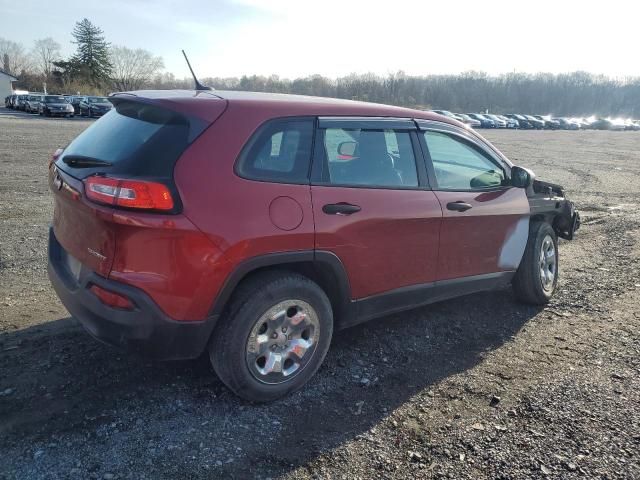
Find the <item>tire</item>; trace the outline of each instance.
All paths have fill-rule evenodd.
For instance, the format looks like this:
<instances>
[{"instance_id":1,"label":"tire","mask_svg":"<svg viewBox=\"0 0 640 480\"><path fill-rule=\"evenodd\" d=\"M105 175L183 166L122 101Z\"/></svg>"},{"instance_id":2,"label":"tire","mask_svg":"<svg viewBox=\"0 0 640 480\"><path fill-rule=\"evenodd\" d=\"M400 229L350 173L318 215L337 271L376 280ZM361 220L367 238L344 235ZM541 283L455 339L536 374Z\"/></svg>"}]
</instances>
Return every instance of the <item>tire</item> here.
<instances>
[{"instance_id":1,"label":"tire","mask_svg":"<svg viewBox=\"0 0 640 480\"><path fill-rule=\"evenodd\" d=\"M521 262L512 283L516 297L522 302L535 305L546 305L552 297L556 289L558 277L558 242L556 234L552 227L547 222L531 222L528 242ZM544 262L542 258L543 247L547 253ZM551 263L550 248L553 252L553 266Z\"/></svg>"},{"instance_id":2,"label":"tire","mask_svg":"<svg viewBox=\"0 0 640 480\"><path fill-rule=\"evenodd\" d=\"M289 271L271 271L257 274L240 284L214 331L209 346L210 359L215 372L227 387L239 396L252 402L267 402L284 396L301 388L315 373L324 359L330 345L333 328L333 315L330 302L323 290L307 277ZM294 342L305 350L302 357L295 355ZM292 325L288 336L280 332L287 332L285 325Z\"/></svg>"}]
</instances>

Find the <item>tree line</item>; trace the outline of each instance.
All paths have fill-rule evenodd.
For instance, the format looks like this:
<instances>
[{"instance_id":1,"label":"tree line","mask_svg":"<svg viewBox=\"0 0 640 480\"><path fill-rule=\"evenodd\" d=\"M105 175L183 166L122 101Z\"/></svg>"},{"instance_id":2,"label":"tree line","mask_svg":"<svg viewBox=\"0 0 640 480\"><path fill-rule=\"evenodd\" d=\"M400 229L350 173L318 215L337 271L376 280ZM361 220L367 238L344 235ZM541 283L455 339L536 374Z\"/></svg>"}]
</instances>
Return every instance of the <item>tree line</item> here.
<instances>
[{"instance_id":1,"label":"tree line","mask_svg":"<svg viewBox=\"0 0 640 480\"><path fill-rule=\"evenodd\" d=\"M74 54L67 58L63 58L61 44L50 37L36 40L29 51L22 44L0 37L0 69L20 79L14 87L31 91L42 91L45 84L50 93L68 93L101 94L116 90L133 90L142 88L155 78L164 68L163 59L143 49L131 49L127 47L111 45L105 38L104 32L86 18L77 22L71 34L75 48Z\"/></svg>"},{"instance_id":2,"label":"tree line","mask_svg":"<svg viewBox=\"0 0 640 480\"><path fill-rule=\"evenodd\" d=\"M218 89L240 90L322 96L376 102L425 109L444 109L458 112L528 113L564 116L619 116L640 118L640 77L618 79L584 72L554 74L546 73L512 73L496 75L473 71L459 74L411 76L401 72L386 75L353 74L333 79L317 75L293 79L281 78L277 75L205 78L200 80ZM66 59L61 56L61 45L51 38L37 40L29 52L21 44L0 38L0 64L3 70L20 78L17 87L32 91L41 91L43 82L47 82L49 91L60 93L104 93L145 88L193 88L193 82L191 78L179 79L164 70L163 59L145 50L111 45L105 38L103 31L86 18L76 23L72 34L75 53Z\"/></svg>"},{"instance_id":3,"label":"tree line","mask_svg":"<svg viewBox=\"0 0 640 480\"><path fill-rule=\"evenodd\" d=\"M372 74L352 75L331 79L317 75L292 80L282 79L276 76L244 76L240 78L216 78L204 79L205 83L219 89L242 90L324 96L389 104L425 109L443 109L461 113L470 112L550 114L557 116L619 116L640 118L640 78L615 79L583 72L556 74L540 73L536 74L514 73L492 76L482 72L468 72L456 75L441 75L411 76L401 72L382 76ZM171 86L188 87L191 83L166 81L155 83L154 87Z\"/></svg>"}]
</instances>

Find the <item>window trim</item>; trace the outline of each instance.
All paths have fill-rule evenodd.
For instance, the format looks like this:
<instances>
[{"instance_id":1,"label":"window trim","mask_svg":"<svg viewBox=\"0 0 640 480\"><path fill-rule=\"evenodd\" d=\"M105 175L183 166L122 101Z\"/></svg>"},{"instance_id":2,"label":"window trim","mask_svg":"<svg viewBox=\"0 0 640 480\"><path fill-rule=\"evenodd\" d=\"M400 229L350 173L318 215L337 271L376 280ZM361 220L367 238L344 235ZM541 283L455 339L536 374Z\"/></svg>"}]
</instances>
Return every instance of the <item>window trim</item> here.
<instances>
[{"instance_id":1,"label":"window trim","mask_svg":"<svg viewBox=\"0 0 640 480\"><path fill-rule=\"evenodd\" d=\"M365 130L416 130L415 124L411 118L399 117L364 117L342 116L329 117L327 116L320 116L318 119L318 129L334 128L353 129L365 129L357 126L365 123L370 126Z\"/></svg>"},{"instance_id":2,"label":"window trim","mask_svg":"<svg viewBox=\"0 0 640 480\"><path fill-rule=\"evenodd\" d=\"M297 185L310 185L310 181L313 161L313 156L317 126L317 117L309 115L301 116L287 116L270 118L258 125L253 132L245 142L234 162L233 171L236 176L245 180L266 183ZM312 134L311 138L309 164L307 170L306 179L303 181L294 181L276 177L272 178L262 178L254 177L242 174L239 167L244 158L265 129L268 129L271 124L279 122L289 122L307 121L311 122Z\"/></svg>"},{"instance_id":3,"label":"window trim","mask_svg":"<svg viewBox=\"0 0 640 480\"><path fill-rule=\"evenodd\" d=\"M455 138L474 149L503 171L505 181L510 179L510 166L492 152L488 150L470 135L453 126L431 122L428 124L417 122L419 126L419 133L418 137L420 144L424 151L424 158L431 182L434 191L463 192L483 192L507 190L512 187L509 185L504 185L480 188L470 188L466 189L456 188L444 188L439 186L432 159L424 134L428 131L445 134Z\"/></svg>"},{"instance_id":4,"label":"window trim","mask_svg":"<svg viewBox=\"0 0 640 480\"><path fill-rule=\"evenodd\" d=\"M431 190L423 153L418 136L418 131L414 122L410 119L387 117L319 117L314 138L314 146L312 156L311 185L328 187L391 190ZM413 186L349 184L335 183L323 180L323 175L328 165L328 157L325 150L325 133L328 128L356 129L374 131L394 130L409 133L413 152L418 184Z\"/></svg>"}]
</instances>

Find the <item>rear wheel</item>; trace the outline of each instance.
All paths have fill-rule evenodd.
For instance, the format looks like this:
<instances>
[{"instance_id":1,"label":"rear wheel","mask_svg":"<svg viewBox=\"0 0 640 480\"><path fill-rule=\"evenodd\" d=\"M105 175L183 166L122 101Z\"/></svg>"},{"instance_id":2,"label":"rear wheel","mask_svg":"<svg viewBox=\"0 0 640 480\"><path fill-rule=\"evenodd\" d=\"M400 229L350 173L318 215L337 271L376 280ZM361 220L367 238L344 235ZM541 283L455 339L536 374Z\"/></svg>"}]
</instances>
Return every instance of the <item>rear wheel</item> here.
<instances>
[{"instance_id":1,"label":"rear wheel","mask_svg":"<svg viewBox=\"0 0 640 480\"><path fill-rule=\"evenodd\" d=\"M558 243L556 234L552 227L546 222L535 222L531 224L528 242L521 262L513 281L513 287L517 298L526 303L541 305L548 303L556 289L558 277Z\"/></svg>"},{"instance_id":2,"label":"rear wheel","mask_svg":"<svg viewBox=\"0 0 640 480\"><path fill-rule=\"evenodd\" d=\"M302 275L286 272L268 272L257 275L242 283L233 297L224 317L219 321L211 341L209 349L211 362L220 379L235 393L245 399L255 402L270 401L288 394L302 387L314 374L321 364L328 350L332 334L333 320L331 305L324 291L315 283Z\"/></svg>"}]
</instances>

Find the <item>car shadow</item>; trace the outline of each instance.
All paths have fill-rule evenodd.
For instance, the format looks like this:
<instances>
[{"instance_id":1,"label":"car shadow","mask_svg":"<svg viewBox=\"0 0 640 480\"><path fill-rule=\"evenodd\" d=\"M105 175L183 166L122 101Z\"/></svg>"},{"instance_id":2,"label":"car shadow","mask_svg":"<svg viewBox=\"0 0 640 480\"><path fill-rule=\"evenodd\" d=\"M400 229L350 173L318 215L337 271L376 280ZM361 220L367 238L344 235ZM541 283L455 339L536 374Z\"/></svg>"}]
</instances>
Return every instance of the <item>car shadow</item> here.
<instances>
[{"instance_id":1,"label":"car shadow","mask_svg":"<svg viewBox=\"0 0 640 480\"><path fill-rule=\"evenodd\" d=\"M213 374L206 357L192 361L165 363L148 361L101 344L91 338L70 318L0 335L0 386L14 390L9 394L0 396L0 436L15 441L59 436L66 433L90 436L98 426L123 417L144 418L144 424L124 425L132 442L149 438L149 432L164 422L172 425L172 434L177 440L197 436L192 427L205 423L220 434L222 441L240 447L244 461L224 463L218 467L217 474L223 477L243 478L256 475L277 475L305 464L376 426L394 410L447 377L471 369L483 360L486 354L508 342L541 309L516 303L508 290L473 295L382 318L336 333L331 349L318 373L303 390L281 400L264 405L249 404L232 395ZM253 433L243 430L245 424L264 418L269 418L268 444L248 441ZM188 412L148 407L167 404L178 397ZM173 450L172 465L193 465L193 461ZM159 462L158 473L164 472Z\"/></svg>"}]
</instances>

